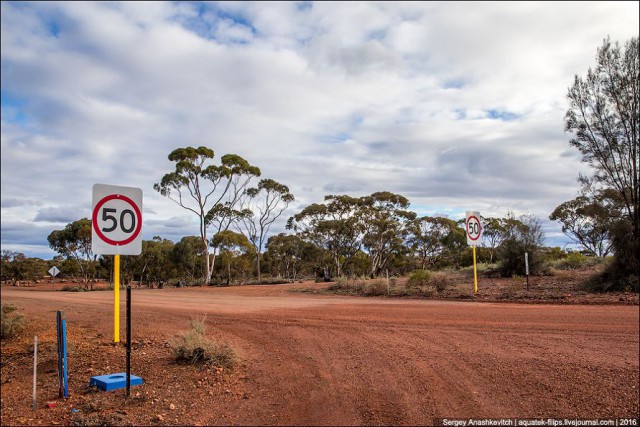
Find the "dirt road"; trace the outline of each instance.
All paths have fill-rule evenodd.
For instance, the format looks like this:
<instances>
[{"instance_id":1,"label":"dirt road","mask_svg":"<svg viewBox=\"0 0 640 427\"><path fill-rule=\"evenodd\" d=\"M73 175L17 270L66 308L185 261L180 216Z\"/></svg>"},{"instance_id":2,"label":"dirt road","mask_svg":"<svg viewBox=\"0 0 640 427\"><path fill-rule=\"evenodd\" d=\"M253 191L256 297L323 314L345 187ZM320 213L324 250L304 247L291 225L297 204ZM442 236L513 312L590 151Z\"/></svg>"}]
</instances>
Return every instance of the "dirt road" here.
<instances>
[{"instance_id":1,"label":"dirt road","mask_svg":"<svg viewBox=\"0 0 640 427\"><path fill-rule=\"evenodd\" d=\"M134 372L145 379L139 402L114 418L109 418L118 406L92 409L109 422L121 424L365 425L431 425L436 418L494 417L529 418L638 418L639 350L638 306L528 305L346 297L295 293L287 291L294 285L152 290L133 290L134 344L140 338L146 343L133 354ZM69 383L78 400L34 418L29 414L29 366L14 368L4 355L27 343L3 346L2 425L74 421L65 410L94 396L81 389L89 377L86 368L98 375L112 353L119 358L123 350L107 347L112 334L112 292L55 292L38 289L2 287L2 300L16 304L27 317L55 319L55 310L64 310L78 354L102 352L101 358L69 354L77 374ZM172 364L166 341L187 327L189 316L206 314L210 335L230 342L242 355L242 365L217 385L199 368ZM12 366L11 385L4 383L8 366ZM163 405L170 401L177 409L168 411Z\"/></svg>"}]
</instances>

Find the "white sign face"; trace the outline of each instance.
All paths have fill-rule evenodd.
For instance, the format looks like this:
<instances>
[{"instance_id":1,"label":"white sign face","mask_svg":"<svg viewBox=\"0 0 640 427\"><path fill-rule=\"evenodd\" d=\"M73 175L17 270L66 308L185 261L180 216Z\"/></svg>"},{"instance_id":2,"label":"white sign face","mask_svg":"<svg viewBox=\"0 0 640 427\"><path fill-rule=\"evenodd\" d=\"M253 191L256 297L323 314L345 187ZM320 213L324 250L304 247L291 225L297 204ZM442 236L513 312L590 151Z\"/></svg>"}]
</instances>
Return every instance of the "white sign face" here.
<instances>
[{"instance_id":1,"label":"white sign face","mask_svg":"<svg viewBox=\"0 0 640 427\"><path fill-rule=\"evenodd\" d=\"M471 246L476 246L481 243L482 231L482 226L480 220L480 213L473 211L466 211L466 228L467 244Z\"/></svg>"},{"instance_id":2,"label":"white sign face","mask_svg":"<svg viewBox=\"0 0 640 427\"><path fill-rule=\"evenodd\" d=\"M55 277L60 272L58 268L55 266L52 267L52 268L48 270L49 274L53 277Z\"/></svg>"},{"instance_id":3,"label":"white sign face","mask_svg":"<svg viewBox=\"0 0 640 427\"><path fill-rule=\"evenodd\" d=\"M92 234L92 250L94 254L109 255L140 255L142 247L142 190L138 188L98 184L94 184L93 189Z\"/></svg>"}]
</instances>

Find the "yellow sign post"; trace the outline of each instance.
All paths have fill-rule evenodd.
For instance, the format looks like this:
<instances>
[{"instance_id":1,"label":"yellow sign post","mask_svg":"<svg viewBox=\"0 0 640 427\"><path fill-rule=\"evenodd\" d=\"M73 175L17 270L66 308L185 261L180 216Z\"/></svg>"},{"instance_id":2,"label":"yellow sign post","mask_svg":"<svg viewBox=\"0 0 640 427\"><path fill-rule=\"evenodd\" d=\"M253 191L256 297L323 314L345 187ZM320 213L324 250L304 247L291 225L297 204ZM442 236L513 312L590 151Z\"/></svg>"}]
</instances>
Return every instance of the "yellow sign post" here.
<instances>
[{"instance_id":1,"label":"yellow sign post","mask_svg":"<svg viewBox=\"0 0 640 427\"><path fill-rule=\"evenodd\" d=\"M119 342L119 323L120 317L119 308L120 296L119 298L120 278L120 255L116 254L114 257L114 342L117 343Z\"/></svg>"},{"instance_id":2,"label":"yellow sign post","mask_svg":"<svg viewBox=\"0 0 640 427\"><path fill-rule=\"evenodd\" d=\"M474 293L477 293L478 289L477 280L477 272L476 253L476 245L473 245L473 256L474 276Z\"/></svg>"},{"instance_id":3,"label":"yellow sign post","mask_svg":"<svg viewBox=\"0 0 640 427\"><path fill-rule=\"evenodd\" d=\"M474 294L478 292L477 275L477 266L476 247L477 243L481 241L482 233L482 227L480 219L481 217L479 212L471 211L466 211L466 230L467 244L473 248L474 283Z\"/></svg>"},{"instance_id":4,"label":"yellow sign post","mask_svg":"<svg viewBox=\"0 0 640 427\"><path fill-rule=\"evenodd\" d=\"M140 255L142 248L142 192L140 188L117 186L101 184L94 184L92 198L92 239L91 243L93 253L97 255L114 255L114 342L119 343L120 299L120 255Z\"/></svg>"}]
</instances>

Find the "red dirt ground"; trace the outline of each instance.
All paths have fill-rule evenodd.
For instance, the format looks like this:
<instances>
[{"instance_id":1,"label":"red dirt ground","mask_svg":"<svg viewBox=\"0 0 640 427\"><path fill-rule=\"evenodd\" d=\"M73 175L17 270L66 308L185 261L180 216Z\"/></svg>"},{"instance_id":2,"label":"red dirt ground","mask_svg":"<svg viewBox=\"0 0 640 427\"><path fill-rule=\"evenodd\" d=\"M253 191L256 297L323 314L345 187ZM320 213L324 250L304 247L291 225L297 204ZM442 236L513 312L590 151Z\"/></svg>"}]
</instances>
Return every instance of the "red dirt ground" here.
<instances>
[{"instance_id":1,"label":"red dirt ground","mask_svg":"<svg viewBox=\"0 0 640 427\"><path fill-rule=\"evenodd\" d=\"M431 425L438 418L492 417L531 418L639 418L639 336L637 294L616 294L597 299L570 291L553 305L532 296L530 303L491 302L519 292L501 290L515 285L494 280L481 282L481 292L474 300L460 301L353 297L322 294L327 285L308 282L284 285L173 289L133 289L132 373L143 378L145 384L132 388L132 396L126 400L123 389L106 393L87 387L91 376L125 371L125 347L113 344L113 292L57 292L60 285L40 284L33 287L2 287L2 302L12 302L28 320L27 329L14 339L2 341L1 425ZM168 341L186 329L191 316L206 314L208 336L230 342L242 357L239 366L230 371L174 363ZM55 310L64 310L68 323L70 399L58 399L55 324ZM37 412L32 411L33 335L39 340L38 401ZM121 341L125 341L124 292L121 292ZM55 408L46 407L45 402L55 402Z\"/></svg>"}]
</instances>

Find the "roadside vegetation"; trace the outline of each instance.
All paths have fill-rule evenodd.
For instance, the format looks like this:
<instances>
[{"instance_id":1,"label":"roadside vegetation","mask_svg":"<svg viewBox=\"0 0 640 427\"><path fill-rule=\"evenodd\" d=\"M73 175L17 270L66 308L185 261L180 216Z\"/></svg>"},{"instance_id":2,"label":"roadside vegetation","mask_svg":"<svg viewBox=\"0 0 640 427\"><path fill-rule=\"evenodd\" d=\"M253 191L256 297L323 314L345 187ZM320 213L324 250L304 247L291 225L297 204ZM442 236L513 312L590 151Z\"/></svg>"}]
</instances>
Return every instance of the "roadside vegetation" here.
<instances>
[{"instance_id":1,"label":"roadside vegetation","mask_svg":"<svg viewBox=\"0 0 640 427\"><path fill-rule=\"evenodd\" d=\"M17 306L7 302L1 302L1 322L0 337L3 339L9 339L18 335L25 327L25 317L17 312Z\"/></svg>"},{"instance_id":2,"label":"roadside vegetation","mask_svg":"<svg viewBox=\"0 0 640 427\"><path fill-rule=\"evenodd\" d=\"M176 361L185 363L196 364L204 364L220 368L231 368L238 363L238 357L234 349L229 344L210 339L205 336L206 328L205 321L205 317L200 318L195 318L190 320L190 329L179 336L170 341L171 348Z\"/></svg>"},{"instance_id":3,"label":"roadside vegetation","mask_svg":"<svg viewBox=\"0 0 640 427\"><path fill-rule=\"evenodd\" d=\"M198 234L174 242L158 236L142 243L142 254L121 259L121 283L146 287L260 284L292 282L310 278L331 283L335 291L371 294L402 292L429 294L442 292L451 282L443 271L468 272L473 264L473 252L466 242L465 221L439 216L421 216L412 210L408 198L385 190L362 196L328 194L322 202L305 206L286 220L286 232L273 234L270 229L295 200L288 187L272 179L261 177L261 170L236 154L224 154L217 163L214 151L207 147L182 147L167 155L174 167L153 188L198 219ZM525 258L531 275L552 275L556 271L601 267L585 287L594 291L640 291L640 161L637 71L639 67L638 38L631 38L623 47L607 39L597 50L595 67L583 77L577 75L567 94L566 130L573 135L568 143L579 151L593 172L591 176L581 176L579 196L558 205L548 217L562 224L562 230L574 244L572 250L546 246L542 222L535 215L518 215L509 211L505 217L482 217L483 237L476 254L481 274L520 277L526 276ZM43 279L49 267L56 265L62 278L75 281L85 290L90 290L97 277L111 282L112 257L98 257L91 252L91 220L83 218L49 234L49 246L60 255L49 262L8 251L2 251L2 281L16 283ZM409 277L403 289L391 286L385 277ZM361 278L373 279L365 284Z\"/></svg>"}]
</instances>

